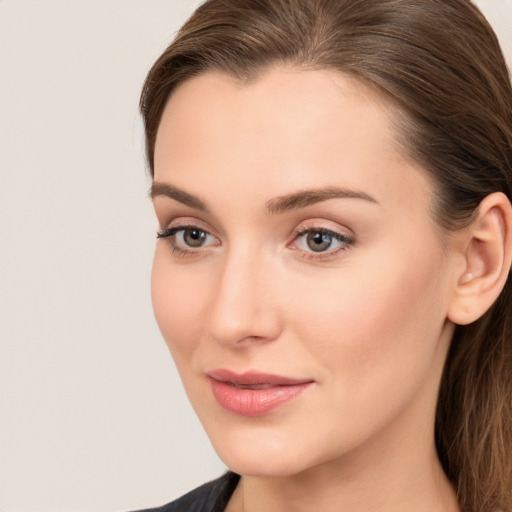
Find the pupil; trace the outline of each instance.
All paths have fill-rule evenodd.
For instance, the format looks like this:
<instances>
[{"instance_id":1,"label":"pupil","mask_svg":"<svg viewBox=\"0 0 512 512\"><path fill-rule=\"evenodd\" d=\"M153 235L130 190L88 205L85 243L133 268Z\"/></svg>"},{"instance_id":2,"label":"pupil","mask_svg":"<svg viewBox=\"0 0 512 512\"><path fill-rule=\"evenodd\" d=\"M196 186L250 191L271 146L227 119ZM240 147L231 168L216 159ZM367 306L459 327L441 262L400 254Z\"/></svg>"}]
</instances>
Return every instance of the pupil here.
<instances>
[{"instance_id":1,"label":"pupil","mask_svg":"<svg viewBox=\"0 0 512 512\"><path fill-rule=\"evenodd\" d=\"M184 239L187 244L192 247L200 247L203 243L206 236L206 233L203 231L195 229L190 230L186 230L184 235Z\"/></svg>"},{"instance_id":2,"label":"pupil","mask_svg":"<svg viewBox=\"0 0 512 512\"><path fill-rule=\"evenodd\" d=\"M314 232L307 235L307 241L309 248L316 252L321 252L327 250L331 246L332 242L332 237L325 233L318 232Z\"/></svg>"}]
</instances>

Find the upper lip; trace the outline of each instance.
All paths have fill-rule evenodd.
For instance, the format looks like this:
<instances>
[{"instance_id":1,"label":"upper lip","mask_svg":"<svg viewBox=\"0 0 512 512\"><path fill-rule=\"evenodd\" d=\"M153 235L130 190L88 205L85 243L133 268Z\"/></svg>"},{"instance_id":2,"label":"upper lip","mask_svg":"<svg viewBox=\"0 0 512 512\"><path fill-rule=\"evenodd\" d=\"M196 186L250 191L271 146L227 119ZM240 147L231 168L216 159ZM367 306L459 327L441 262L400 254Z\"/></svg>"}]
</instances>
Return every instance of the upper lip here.
<instances>
[{"instance_id":1,"label":"upper lip","mask_svg":"<svg viewBox=\"0 0 512 512\"><path fill-rule=\"evenodd\" d=\"M237 373L227 369L216 369L206 373L209 377L221 382L230 383L238 386L243 385L266 385L275 386L298 385L313 382L313 379L309 378L298 378L288 377L256 371L249 371L242 373Z\"/></svg>"}]
</instances>

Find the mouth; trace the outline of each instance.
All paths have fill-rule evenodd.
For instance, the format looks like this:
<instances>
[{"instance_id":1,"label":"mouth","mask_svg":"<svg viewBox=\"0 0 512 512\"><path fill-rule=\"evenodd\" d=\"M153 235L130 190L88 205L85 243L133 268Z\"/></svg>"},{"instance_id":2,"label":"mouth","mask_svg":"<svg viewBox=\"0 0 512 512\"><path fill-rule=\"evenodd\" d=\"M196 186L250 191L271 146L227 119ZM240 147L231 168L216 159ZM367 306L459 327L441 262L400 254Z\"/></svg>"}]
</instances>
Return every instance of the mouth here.
<instances>
[{"instance_id":1,"label":"mouth","mask_svg":"<svg viewBox=\"0 0 512 512\"><path fill-rule=\"evenodd\" d=\"M255 389L253 390L260 389L267 389L275 386L268 384L236 384L232 382L226 382L226 384L229 384L239 389Z\"/></svg>"},{"instance_id":2,"label":"mouth","mask_svg":"<svg viewBox=\"0 0 512 512\"><path fill-rule=\"evenodd\" d=\"M241 374L234 373L229 370L220 369L207 372L214 397L223 408L232 413L243 416L260 416L269 413L300 395L314 383L313 378L299 379L257 372L249 372Z\"/></svg>"}]
</instances>

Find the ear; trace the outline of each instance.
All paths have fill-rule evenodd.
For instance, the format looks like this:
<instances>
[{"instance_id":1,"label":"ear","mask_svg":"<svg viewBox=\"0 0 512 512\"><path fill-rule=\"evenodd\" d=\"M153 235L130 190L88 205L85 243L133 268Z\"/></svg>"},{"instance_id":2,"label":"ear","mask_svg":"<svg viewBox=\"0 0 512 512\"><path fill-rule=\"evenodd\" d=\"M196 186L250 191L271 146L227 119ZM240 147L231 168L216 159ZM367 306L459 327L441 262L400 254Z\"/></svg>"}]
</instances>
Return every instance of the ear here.
<instances>
[{"instance_id":1,"label":"ear","mask_svg":"<svg viewBox=\"0 0 512 512\"><path fill-rule=\"evenodd\" d=\"M480 204L476 217L471 224L461 232L460 246L463 257L463 263L456 272L454 293L450 302L448 312L448 319L455 324L466 325L480 318L491 306L498 297L504 286L511 268L512 254L512 206L507 197L502 193L496 192L486 197Z\"/></svg>"}]
</instances>

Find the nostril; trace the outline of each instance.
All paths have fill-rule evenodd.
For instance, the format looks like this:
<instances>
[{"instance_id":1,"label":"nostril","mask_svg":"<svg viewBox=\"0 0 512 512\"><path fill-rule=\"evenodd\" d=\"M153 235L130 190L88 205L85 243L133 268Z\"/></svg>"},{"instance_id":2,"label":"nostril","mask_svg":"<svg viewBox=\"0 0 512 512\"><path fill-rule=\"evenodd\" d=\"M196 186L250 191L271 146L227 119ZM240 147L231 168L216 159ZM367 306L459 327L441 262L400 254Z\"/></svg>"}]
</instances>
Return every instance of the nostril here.
<instances>
[{"instance_id":1,"label":"nostril","mask_svg":"<svg viewBox=\"0 0 512 512\"><path fill-rule=\"evenodd\" d=\"M236 306L232 307L223 306L219 308L219 304L211 311L207 321L209 333L212 339L223 346L236 347L241 348L256 343L263 343L274 340L278 337L280 330L276 308L260 307L256 308L247 303L239 302Z\"/></svg>"}]
</instances>

